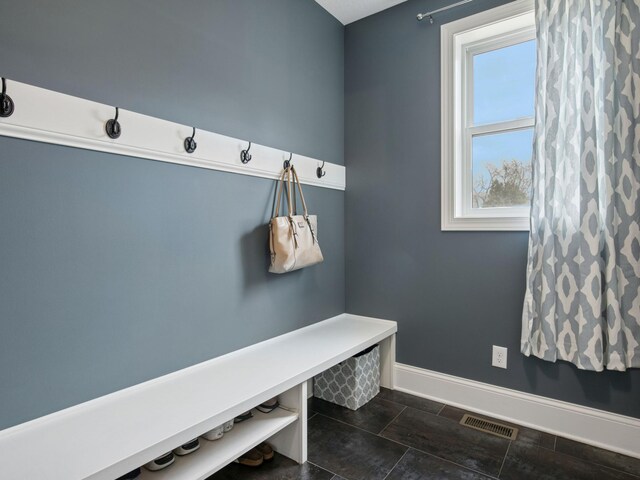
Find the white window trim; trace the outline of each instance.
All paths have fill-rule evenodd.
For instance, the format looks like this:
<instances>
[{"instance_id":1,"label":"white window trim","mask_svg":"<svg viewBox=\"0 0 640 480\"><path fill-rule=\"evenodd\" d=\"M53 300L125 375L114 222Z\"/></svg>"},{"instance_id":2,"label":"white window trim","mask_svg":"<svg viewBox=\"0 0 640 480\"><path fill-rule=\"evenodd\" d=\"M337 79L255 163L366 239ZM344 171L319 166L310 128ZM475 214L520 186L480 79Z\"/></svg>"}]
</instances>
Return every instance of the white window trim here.
<instances>
[{"instance_id":1,"label":"white window trim","mask_svg":"<svg viewBox=\"0 0 640 480\"><path fill-rule=\"evenodd\" d=\"M528 118L494 124L462 128L462 119L467 118L466 109L472 108L473 102L470 92L462 90L462 86L473 84L464 80L466 60L462 56L498 48L501 41L507 45L534 38L534 0L517 0L517 1L446 24L441 27L441 156L441 230L470 230L529 231L529 208L476 209L472 212L464 206L471 205L470 197L471 165L463 165L463 159L470 163L470 135L500 130L517 130L533 126L533 118ZM487 39L486 28L492 28L493 35L502 36L503 40ZM513 20L508 28L495 24L509 19ZM505 39L504 33L513 32ZM472 45L468 49L462 45ZM517 27L514 33L514 23Z\"/></svg>"}]
</instances>

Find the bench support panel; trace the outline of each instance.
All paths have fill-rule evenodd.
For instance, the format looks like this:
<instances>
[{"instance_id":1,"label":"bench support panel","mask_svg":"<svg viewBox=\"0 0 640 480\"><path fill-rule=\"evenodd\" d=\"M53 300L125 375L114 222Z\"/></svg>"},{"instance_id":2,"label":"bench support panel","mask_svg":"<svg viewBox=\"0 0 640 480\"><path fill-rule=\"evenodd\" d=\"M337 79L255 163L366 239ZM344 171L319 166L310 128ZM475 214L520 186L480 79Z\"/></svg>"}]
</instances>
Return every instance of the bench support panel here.
<instances>
[{"instance_id":1,"label":"bench support panel","mask_svg":"<svg viewBox=\"0 0 640 480\"><path fill-rule=\"evenodd\" d=\"M390 389L395 389L395 373L396 349L396 334L393 334L380 342L380 382L381 386Z\"/></svg>"},{"instance_id":2,"label":"bench support panel","mask_svg":"<svg viewBox=\"0 0 640 480\"><path fill-rule=\"evenodd\" d=\"M307 462L307 418L308 414L307 407L307 383L306 381L279 395L279 401L282 406L297 410L299 415L297 420L280 431L269 440L277 452L301 464Z\"/></svg>"}]
</instances>

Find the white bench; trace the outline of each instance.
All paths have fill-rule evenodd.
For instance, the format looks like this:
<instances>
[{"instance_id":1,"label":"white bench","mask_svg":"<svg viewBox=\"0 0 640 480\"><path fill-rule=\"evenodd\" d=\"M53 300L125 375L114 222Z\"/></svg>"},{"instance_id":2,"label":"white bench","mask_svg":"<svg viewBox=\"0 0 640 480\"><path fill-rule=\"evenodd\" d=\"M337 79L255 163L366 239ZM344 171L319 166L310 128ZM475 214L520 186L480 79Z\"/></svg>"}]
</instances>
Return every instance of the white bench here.
<instances>
[{"instance_id":1,"label":"white bench","mask_svg":"<svg viewBox=\"0 0 640 480\"><path fill-rule=\"evenodd\" d=\"M202 434L277 395L284 407L269 414L254 413L254 418L238 425L220 440L211 442L201 439L201 448L189 456L177 458L175 464L161 472L142 472L141 480L197 480L206 478L260 442L269 439L279 453L303 464L307 456L307 380L375 343L381 344L381 385L393 388L396 322L344 314L176 372L19 425L0 432L0 470L2 478L14 480L64 480L97 479L112 480Z\"/></svg>"}]
</instances>

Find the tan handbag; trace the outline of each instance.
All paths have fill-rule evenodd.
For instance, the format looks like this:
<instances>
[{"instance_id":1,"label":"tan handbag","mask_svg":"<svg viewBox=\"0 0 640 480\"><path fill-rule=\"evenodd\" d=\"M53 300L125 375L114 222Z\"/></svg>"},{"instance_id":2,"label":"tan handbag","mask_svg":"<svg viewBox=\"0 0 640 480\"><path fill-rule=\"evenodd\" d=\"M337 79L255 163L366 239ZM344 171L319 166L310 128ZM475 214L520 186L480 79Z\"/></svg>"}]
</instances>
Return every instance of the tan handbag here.
<instances>
[{"instance_id":1,"label":"tan handbag","mask_svg":"<svg viewBox=\"0 0 640 480\"><path fill-rule=\"evenodd\" d=\"M275 214L271 220L269 226L271 261L269 272L280 274L296 270L322 262L323 256L318 243L317 234L317 216L308 214L306 203L297 174L293 166L284 170L279 183ZM294 208L292 212L292 195L295 202L295 191L296 185L299 192L305 215L297 215ZM287 184L286 192L288 216L278 216L280 207L283 185Z\"/></svg>"}]
</instances>

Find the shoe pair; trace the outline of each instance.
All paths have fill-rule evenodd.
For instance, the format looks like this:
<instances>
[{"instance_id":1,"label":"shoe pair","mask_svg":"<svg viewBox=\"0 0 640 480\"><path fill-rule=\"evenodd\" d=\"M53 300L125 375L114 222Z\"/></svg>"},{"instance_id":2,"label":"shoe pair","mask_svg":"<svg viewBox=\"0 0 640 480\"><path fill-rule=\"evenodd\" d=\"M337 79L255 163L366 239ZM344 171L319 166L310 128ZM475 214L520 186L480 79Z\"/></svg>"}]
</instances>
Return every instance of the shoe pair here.
<instances>
[{"instance_id":1,"label":"shoe pair","mask_svg":"<svg viewBox=\"0 0 640 480\"><path fill-rule=\"evenodd\" d=\"M202 435L202 438L207 439L205 440L213 441L221 439L225 433L227 433L233 429L234 425L234 420L232 419L217 427L209 431Z\"/></svg>"},{"instance_id":2,"label":"shoe pair","mask_svg":"<svg viewBox=\"0 0 640 480\"><path fill-rule=\"evenodd\" d=\"M164 454L150 462L144 465L145 468L150 471L156 471L161 470L173 464L175 460L175 456L173 452L169 452Z\"/></svg>"},{"instance_id":3,"label":"shoe pair","mask_svg":"<svg viewBox=\"0 0 640 480\"><path fill-rule=\"evenodd\" d=\"M256 407L256 409L263 413L269 413L273 411L277 408L279 407L278 397L274 397Z\"/></svg>"},{"instance_id":4,"label":"shoe pair","mask_svg":"<svg viewBox=\"0 0 640 480\"><path fill-rule=\"evenodd\" d=\"M179 456L184 456L194 452L200 448L200 443L198 437L188 442L173 450L173 453Z\"/></svg>"},{"instance_id":5,"label":"shoe pair","mask_svg":"<svg viewBox=\"0 0 640 480\"><path fill-rule=\"evenodd\" d=\"M248 411L240 415L234 419L234 423L240 423L245 421L253 417L253 414L251 410Z\"/></svg>"},{"instance_id":6,"label":"shoe pair","mask_svg":"<svg viewBox=\"0 0 640 480\"><path fill-rule=\"evenodd\" d=\"M256 407L257 410L263 413L269 413L273 411L279 407L278 397L274 397ZM236 423L240 423L249 419L253 417L251 409L235 418L234 421Z\"/></svg>"},{"instance_id":7,"label":"shoe pair","mask_svg":"<svg viewBox=\"0 0 640 480\"><path fill-rule=\"evenodd\" d=\"M260 466L263 462L273 460L275 453L272 447L267 442L263 442L236 459L235 462L245 466L256 467Z\"/></svg>"},{"instance_id":8,"label":"shoe pair","mask_svg":"<svg viewBox=\"0 0 640 480\"><path fill-rule=\"evenodd\" d=\"M184 456L194 452L200 448L200 441L196 438L161 456L144 465L145 468L150 471L156 471L161 470L169 466L175 462L175 455ZM133 471L121 478L123 480L136 478L135 471Z\"/></svg>"}]
</instances>

